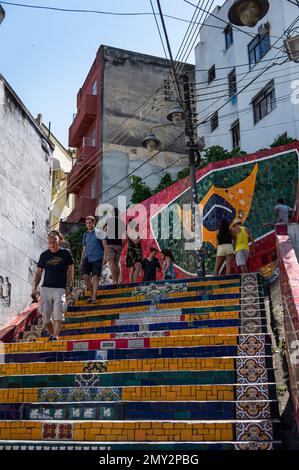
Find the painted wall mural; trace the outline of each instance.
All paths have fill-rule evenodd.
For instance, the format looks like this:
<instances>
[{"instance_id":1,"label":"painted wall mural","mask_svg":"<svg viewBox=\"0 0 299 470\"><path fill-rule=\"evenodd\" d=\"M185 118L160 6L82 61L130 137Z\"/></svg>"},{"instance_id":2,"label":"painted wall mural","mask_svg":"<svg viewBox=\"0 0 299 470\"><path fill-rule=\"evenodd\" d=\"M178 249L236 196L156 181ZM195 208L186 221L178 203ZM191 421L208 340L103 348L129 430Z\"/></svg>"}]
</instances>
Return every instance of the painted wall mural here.
<instances>
[{"instance_id":1,"label":"painted wall mural","mask_svg":"<svg viewBox=\"0 0 299 470\"><path fill-rule=\"evenodd\" d=\"M273 149L212 164L197 172L197 188L199 200L203 207L203 247L205 258L206 273L213 273L216 251L216 235L221 219L225 216L232 225L237 219L241 218L246 226L252 230L255 241L255 255L250 261L250 270L255 271L276 260L274 226L262 224L274 223L275 219L274 208L278 198L283 198L286 204L293 207L295 203L298 177L298 166L299 142ZM186 237L178 238L178 231L184 228L186 234L190 225L191 211L182 213L183 204L190 204L191 198L191 191L189 185L189 178L185 178L143 202L148 212L148 240L142 240L143 254L147 255L150 246L156 246L160 251L166 248L171 249L175 258L175 264L178 278L184 278L194 276L196 271L196 261L194 251L185 251ZM123 281L128 281L128 270L123 268ZM164 207L152 211L152 206L164 203ZM165 237L165 226L169 222L169 237ZM123 267L125 258L126 250L123 251Z\"/></svg>"}]
</instances>

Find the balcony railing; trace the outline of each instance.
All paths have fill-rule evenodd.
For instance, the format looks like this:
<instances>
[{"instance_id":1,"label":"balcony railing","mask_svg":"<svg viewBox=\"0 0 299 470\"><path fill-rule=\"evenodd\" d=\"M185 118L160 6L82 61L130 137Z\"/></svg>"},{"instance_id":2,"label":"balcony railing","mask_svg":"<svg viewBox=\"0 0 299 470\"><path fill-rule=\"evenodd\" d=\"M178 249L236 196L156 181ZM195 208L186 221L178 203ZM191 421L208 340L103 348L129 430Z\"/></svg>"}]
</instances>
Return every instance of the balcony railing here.
<instances>
[{"instance_id":1,"label":"balcony railing","mask_svg":"<svg viewBox=\"0 0 299 470\"><path fill-rule=\"evenodd\" d=\"M87 130L88 130L94 121L96 117L97 113L97 96L90 94L86 94L82 99L80 103L80 108L77 113L72 124L69 129L69 146L74 147L80 147L82 143L82 139Z\"/></svg>"},{"instance_id":2,"label":"balcony railing","mask_svg":"<svg viewBox=\"0 0 299 470\"><path fill-rule=\"evenodd\" d=\"M74 223L86 218L87 216L92 215L93 215L94 217L97 206L97 200L98 199L89 197L83 196L81 196L79 201L75 208L70 215L67 220L68 222L72 222Z\"/></svg>"},{"instance_id":3,"label":"balcony railing","mask_svg":"<svg viewBox=\"0 0 299 470\"><path fill-rule=\"evenodd\" d=\"M90 175L91 167L97 164L99 157L93 144L93 140L88 137L83 137L83 144L79 151L79 157L76 162L69 174L67 184L67 189L68 193L75 193L79 192L86 178Z\"/></svg>"}]
</instances>

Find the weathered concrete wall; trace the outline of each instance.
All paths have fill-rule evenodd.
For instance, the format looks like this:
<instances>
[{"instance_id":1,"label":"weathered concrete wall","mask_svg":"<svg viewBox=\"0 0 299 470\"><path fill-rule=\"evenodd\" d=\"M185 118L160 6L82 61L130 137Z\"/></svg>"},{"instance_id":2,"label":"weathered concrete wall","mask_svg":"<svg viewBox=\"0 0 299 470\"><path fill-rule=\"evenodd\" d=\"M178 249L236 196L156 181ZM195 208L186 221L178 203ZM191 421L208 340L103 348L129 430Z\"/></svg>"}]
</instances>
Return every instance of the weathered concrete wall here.
<instances>
[{"instance_id":1,"label":"weathered concrete wall","mask_svg":"<svg viewBox=\"0 0 299 470\"><path fill-rule=\"evenodd\" d=\"M173 179L175 179L177 172L185 168L187 163L185 158L180 159L180 155L174 152L161 152L153 159L150 158L157 152L138 147L130 147L122 145L114 145L110 144L104 146L103 161L104 175L102 184L103 190L102 202L107 202L115 206L117 202L117 195L126 196L128 205L132 194L132 190L128 189L131 183L129 175L133 172L134 176L140 176L149 187L154 188L159 184L161 178L166 172L170 173Z\"/></svg>"},{"instance_id":2,"label":"weathered concrete wall","mask_svg":"<svg viewBox=\"0 0 299 470\"><path fill-rule=\"evenodd\" d=\"M0 232L0 326L5 324L19 313L30 303L33 278L37 262L40 252L46 248L46 237L48 225L51 185L52 149L31 115L4 79L0 75ZM10 298L9 297L9 283L11 287ZM4 285L6 277L9 281Z\"/></svg>"},{"instance_id":3,"label":"weathered concrete wall","mask_svg":"<svg viewBox=\"0 0 299 470\"><path fill-rule=\"evenodd\" d=\"M102 203L109 199L110 204L115 202L113 196L121 191L130 200L131 192L128 188L130 184L129 178L124 179L109 192L110 187L142 164L141 168L133 173L144 178L153 173L158 173L147 178L145 182L152 188L156 186L166 171L174 176L186 165L186 161L178 160L186 151L184 138L177 138L183 131L183 123L172 126L154 128L153 131L161 142L161 149L166 149L169 145L174 143L166 152L162 152L156 157L152 158L156 151L150 152L141 145L143 139L153 126L170 124L166 117L174 103L170 101L166 101L163 89L164 80L170 77L169 64L165 59L124 50L103 46L105 65L102 85L103 101L103 134L104 152L102 170L102 189L103 194ZM195 77L195 69L193 65L186 64L184 69L192 81ZM150 98L146 105L142 105L148 97ZM167 168L172 163L171 167Z\"/></svg>"}]
</instances>

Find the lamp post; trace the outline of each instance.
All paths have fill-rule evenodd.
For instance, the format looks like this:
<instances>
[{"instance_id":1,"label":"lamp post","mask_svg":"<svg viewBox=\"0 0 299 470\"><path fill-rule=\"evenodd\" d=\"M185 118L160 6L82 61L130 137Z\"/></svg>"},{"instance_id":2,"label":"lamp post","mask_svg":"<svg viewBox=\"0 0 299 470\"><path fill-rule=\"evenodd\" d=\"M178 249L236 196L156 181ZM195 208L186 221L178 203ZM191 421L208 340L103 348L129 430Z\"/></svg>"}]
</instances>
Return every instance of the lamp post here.
<instances>
[{"instance_id":1,"label":"lamp post","mask_svg":"<svg viewBox=\"0 0 299 470\"><path fill-rule=\"evenodd\" d=\"M253 27L266 15L269 9L270 5L268 0L236 0L229 10L228 15L229 21L233 24L238 26L242 26ZM299 0L285 0L292 4L299 7Z\"/></svg>"},{"instance_id":2,"label":"lamp post","mask_svg":"<svg viewBox=\"0 0 299 470\"><path fill-rule=\"evenodd\" d=\"M196 255L196 271L198 277L205 277L204 253L201 247L201 238L199 232L200 228L199 213L199 203L197 191L196 174L196 168L195 163L196 157L200 156L198 150L198 146L196 142L196 136L193 124L189 83L189 78L186 74L183 76L184 88L184 108L179 104L174 104L166 118L173 124L168 124L153 126L150 131L145 137L142 142L142 145L150 150L157 150L161 145L160 141L153 132L154 127L161 127L172 126L180 122L185 121L185 134L187 138L187 149L189 158L190 174L192 197L192 216L194 235L194 243Z\"/></svg>"},{"instance_id":3,"label":"lamp post","mask_svg":"<svg viewBox=\"0 0 299 470\"><path fill-rule=\"evenodd\" d=\"M2 23L5 17L5 11L1 5L0 3L0 24Z\"/></svg>"},{"instance_id":4,"label":"lamp post","mask_svg":"<svg viewBox=\"0 0 299 470\"><path fill-rule=\"evenodd\" d=\"M254 27L268 12L270 5L268 0L236 0L229 10L228 15L230 23L240 26ZM287 37L284 41L284 45L290 61L299 62L299 35ZM299 0L285 0L292 4L299 7Z\"/></svg>"}]
</instances>

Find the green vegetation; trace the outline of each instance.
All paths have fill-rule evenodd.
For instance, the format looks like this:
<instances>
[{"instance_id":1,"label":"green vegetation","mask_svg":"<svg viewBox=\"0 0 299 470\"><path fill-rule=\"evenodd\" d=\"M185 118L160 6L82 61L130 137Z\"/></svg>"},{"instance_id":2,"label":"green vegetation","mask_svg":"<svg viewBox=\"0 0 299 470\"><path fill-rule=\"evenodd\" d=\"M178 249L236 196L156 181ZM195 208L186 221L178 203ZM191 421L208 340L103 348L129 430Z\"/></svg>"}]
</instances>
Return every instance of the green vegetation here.
<instances>
[{"instance_id":1,"label":"green vegetation","mask_svg":"<svg viewBox=\"0 0 299 470\"><path fill-rule=\"evenodd\" d=\"M85 226L82 226L82 228L80 228L74 233L66 237L66 240L69 242L72 255L74 259L75 264L74 271L74 275L77 279L80 275L81 277L80 268L80 262L82 247L82 242L83 234L84 234L86 230Z\"/></svg>"}]
</instances>

